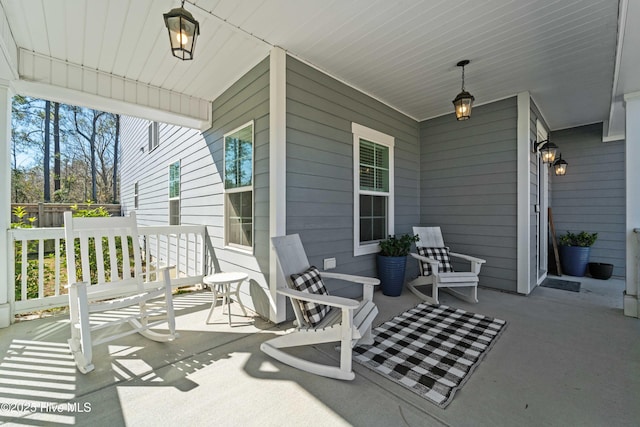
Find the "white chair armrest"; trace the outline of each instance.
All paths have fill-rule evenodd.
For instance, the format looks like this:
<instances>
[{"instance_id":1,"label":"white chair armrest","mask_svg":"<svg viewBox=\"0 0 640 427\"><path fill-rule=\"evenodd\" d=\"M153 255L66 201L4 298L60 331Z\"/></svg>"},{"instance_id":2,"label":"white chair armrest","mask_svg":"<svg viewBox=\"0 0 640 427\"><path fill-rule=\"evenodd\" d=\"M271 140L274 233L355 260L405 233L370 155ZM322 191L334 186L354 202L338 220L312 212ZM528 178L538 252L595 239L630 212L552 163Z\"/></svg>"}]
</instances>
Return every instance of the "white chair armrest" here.
<instances>
[{"instance_id":1,"label":"white chair armrest","mask_svg":"<svg viewBox=\"0 0 640 427\"><path fill-rule=\"evenodd\" d=\"M90 284L87 282L75 282L75 283L64 285L64 287L65 289L76 288L82 285L87 286Z\"/></svg>"},{"instance_id":2,"label":"white chair armrest","mask_svg":"<svg viewBox=\"0 0 640 427\"><path fill-rule=\"evenodd\" d=\"M357 309L360 303L357 301L352 299L334 296L314 294L308 293L286 288L278 288L277 293L293 299L306 301L346 309Z\"/></svg>"},{"instance_id":3,"label":"white chair armrest","mask_svg":"<svg viewBox=\"0 0 640 427\"><path fill-rule=\"evenodd\" d=\"M436 272L440 261L430 258L414 253L410 253L411 256L416 259L420 261L429 263L431 265L435 265L436 270Z\"/></svg>"},{"instance_id":4,"label":"white chair armrest","mask_svg":"<svg viewBox=\"0 0 640 427\"><path fill-rule=\"evenodd\" d=\"M376 278L352 275L340 273L320 272L321 277L327 278L336 279L358 283L365 285L369 285L376 286L380 284L380 280Z\"/></svg>"},{"instance_id":5,"label":"white chair armrest","mask_svg":"<svg viewBox=\"0 0 640 427\"><path fill-rule=\"evenodd\" d=\"M163 272L164 270L168 270L172 269L176 267L175 265L158 265L155 263L151 263L152 266L155 267L153 270L146 270L148 271L142 273L143 276L145 276L156 273Z\"/></svg>"},{"instance_id":6,"label":"white chair armrest","mask_svg":"<svg viewBox=\"0 0 640 427\"><path fill-rule=\"evenodd\" d=\"M474 262L482 264L482 263L486 263L486 260L467 255L457 253L449 252L449 255L452 256L459 258L464 259L471 262Z\"/></svg>"}]
</instances>

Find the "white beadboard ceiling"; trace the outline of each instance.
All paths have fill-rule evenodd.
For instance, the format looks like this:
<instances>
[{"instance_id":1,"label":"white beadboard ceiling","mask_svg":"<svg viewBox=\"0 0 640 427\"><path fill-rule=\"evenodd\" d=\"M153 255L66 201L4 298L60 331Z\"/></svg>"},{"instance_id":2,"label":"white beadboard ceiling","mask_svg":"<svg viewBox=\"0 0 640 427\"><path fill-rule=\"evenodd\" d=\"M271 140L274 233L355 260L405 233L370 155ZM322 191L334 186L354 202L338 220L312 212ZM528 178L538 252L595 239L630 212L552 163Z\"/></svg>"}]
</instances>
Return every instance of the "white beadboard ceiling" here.
<instances>
[{"instance_id":1,"label":"white beadboard ceiling","mask_svg":"<svg viewBox=\"0 0 640 427\"><path fill-rule=\"evenodd\" d=\"M200 23L201 31L193 61L180 61L170 55L162 14L179 5L179 0L0 0L18 50L166 90L212 101L244 73L267 56L273 46L281 47L294 56L418 120L452 113L451 101L460 90L461 80L460 70L455 64L463 58L472 61L466 68L466 89L475 96L477 106L529 90L553 130L607 120L617 91L613 83L622 77L625 90L640 90L637 73L617 73L616 62L620 5L626 5L628 0L457 0L398 0L190 0L184 5Z\"/></svg>"}]
</instances>

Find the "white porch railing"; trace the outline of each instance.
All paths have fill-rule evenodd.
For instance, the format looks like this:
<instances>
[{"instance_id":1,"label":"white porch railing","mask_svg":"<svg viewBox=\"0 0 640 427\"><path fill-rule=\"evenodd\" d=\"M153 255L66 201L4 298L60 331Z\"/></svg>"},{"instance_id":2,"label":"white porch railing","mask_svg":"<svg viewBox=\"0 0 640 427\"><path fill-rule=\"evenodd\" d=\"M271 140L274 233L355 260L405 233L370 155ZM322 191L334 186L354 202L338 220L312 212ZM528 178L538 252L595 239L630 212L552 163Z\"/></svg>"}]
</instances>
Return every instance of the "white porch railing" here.
<instances>
[{"instance_id":1,"label":"white porch railing","mask_svg":"<svg viewBox=\"0 0 640 427\"><path fill-rule=\"evenodd\" d=\"M64 227L54 228L21 228L8 230L11 241L9 252L9 299L13 315L69 305L66 293L66 272L65 263L61 258L61 244L64 240ZM174 288L202 283L202 278L207 272L208 251L205 226L142 226L138 228L146 266L151 266L155 262L176 267L176 272L171 282ZM15 268L19 268L18 276ZM154 280L156 275L150 275Z\"/></svg>"}]
</instances>

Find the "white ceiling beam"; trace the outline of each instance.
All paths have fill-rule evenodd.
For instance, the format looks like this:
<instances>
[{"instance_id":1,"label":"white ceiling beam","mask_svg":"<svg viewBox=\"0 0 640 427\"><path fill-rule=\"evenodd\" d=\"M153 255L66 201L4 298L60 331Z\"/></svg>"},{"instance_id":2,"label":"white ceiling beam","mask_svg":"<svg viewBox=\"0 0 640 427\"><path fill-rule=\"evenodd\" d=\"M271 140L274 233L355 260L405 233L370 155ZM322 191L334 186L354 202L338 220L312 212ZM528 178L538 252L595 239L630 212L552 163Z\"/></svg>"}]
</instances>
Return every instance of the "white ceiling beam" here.
<instances>
[{"instance_id":1,"label":"white ceiling beam","mask_svg":"<svg viewBox=\"0 0 640 427\"><path fill-rule=\"evenodd\" d=\"M204 130L211 126L211 101L164 89L96 70L26 51L20 49L19 62L19 80L13 83L15 90L20 94L48 99L59 102L85 106L99 110L128 115Z\"/></svg>"}]
</instances>

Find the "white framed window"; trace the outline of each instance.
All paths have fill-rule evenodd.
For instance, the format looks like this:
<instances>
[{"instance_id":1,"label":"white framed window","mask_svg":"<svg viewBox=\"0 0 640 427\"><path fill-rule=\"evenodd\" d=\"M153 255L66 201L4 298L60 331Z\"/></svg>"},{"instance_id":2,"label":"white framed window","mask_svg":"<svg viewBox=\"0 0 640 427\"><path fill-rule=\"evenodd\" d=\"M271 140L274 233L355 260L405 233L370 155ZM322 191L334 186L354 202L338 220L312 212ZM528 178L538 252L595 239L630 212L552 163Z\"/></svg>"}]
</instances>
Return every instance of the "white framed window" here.
<instances>
[{"instance_id":1,"label":"white framed window","mask_svg":"<svg viewBox=\"0 0 640 427\"><path fill-rule=\"evenodd\" d=\"M375 253L379 251L378 242L394 232L394 149L395 141L393 137L375 130L352 122L352 130L354 141L354 256Z\"/></svg>"},{"instance_id":2,"label":"white framed window","mask_svg":"<svg viewBox=\"0 0 640 427\"><path fill-rule=\"evenodd\" d=\"M253 164L254 154L254 122L251 121L224 135L224 166L225 216L224 222L225 230L225 245L251 251L253 247L254 219L253 196L253 179L254 169Z\"/></svg>"},{"instance_id":3,"label":"white framed window","mask_svg":"<svg viewBox=\"0 0 640 427\"><path fill-rule=\"evenodd\" d=\"M139 205L139 184L140 183L136 182L134 184L134 209L138 209Z\"/></svg>"},{"instance_id":4,"label":"white framed window","mask_svg":"<svg viewBox=\"0 0 640 427\"><path fill-rule=\"evenodd\" d=\"M180 225L180 161L177 161L169 165L168 195L169 203L169 225Z\"/></svg>"},{"instance_id":5,"label":"white framed window","mask_svg":"<svg viewBox=\"0 0 640 427\"><path fill-rule=\"evenodd\" d=\"M157 122L151 122L148 127L148 135L149 137L148 148L149 153L159 145L159 123Z\"/></svg>"}]
</instances>

